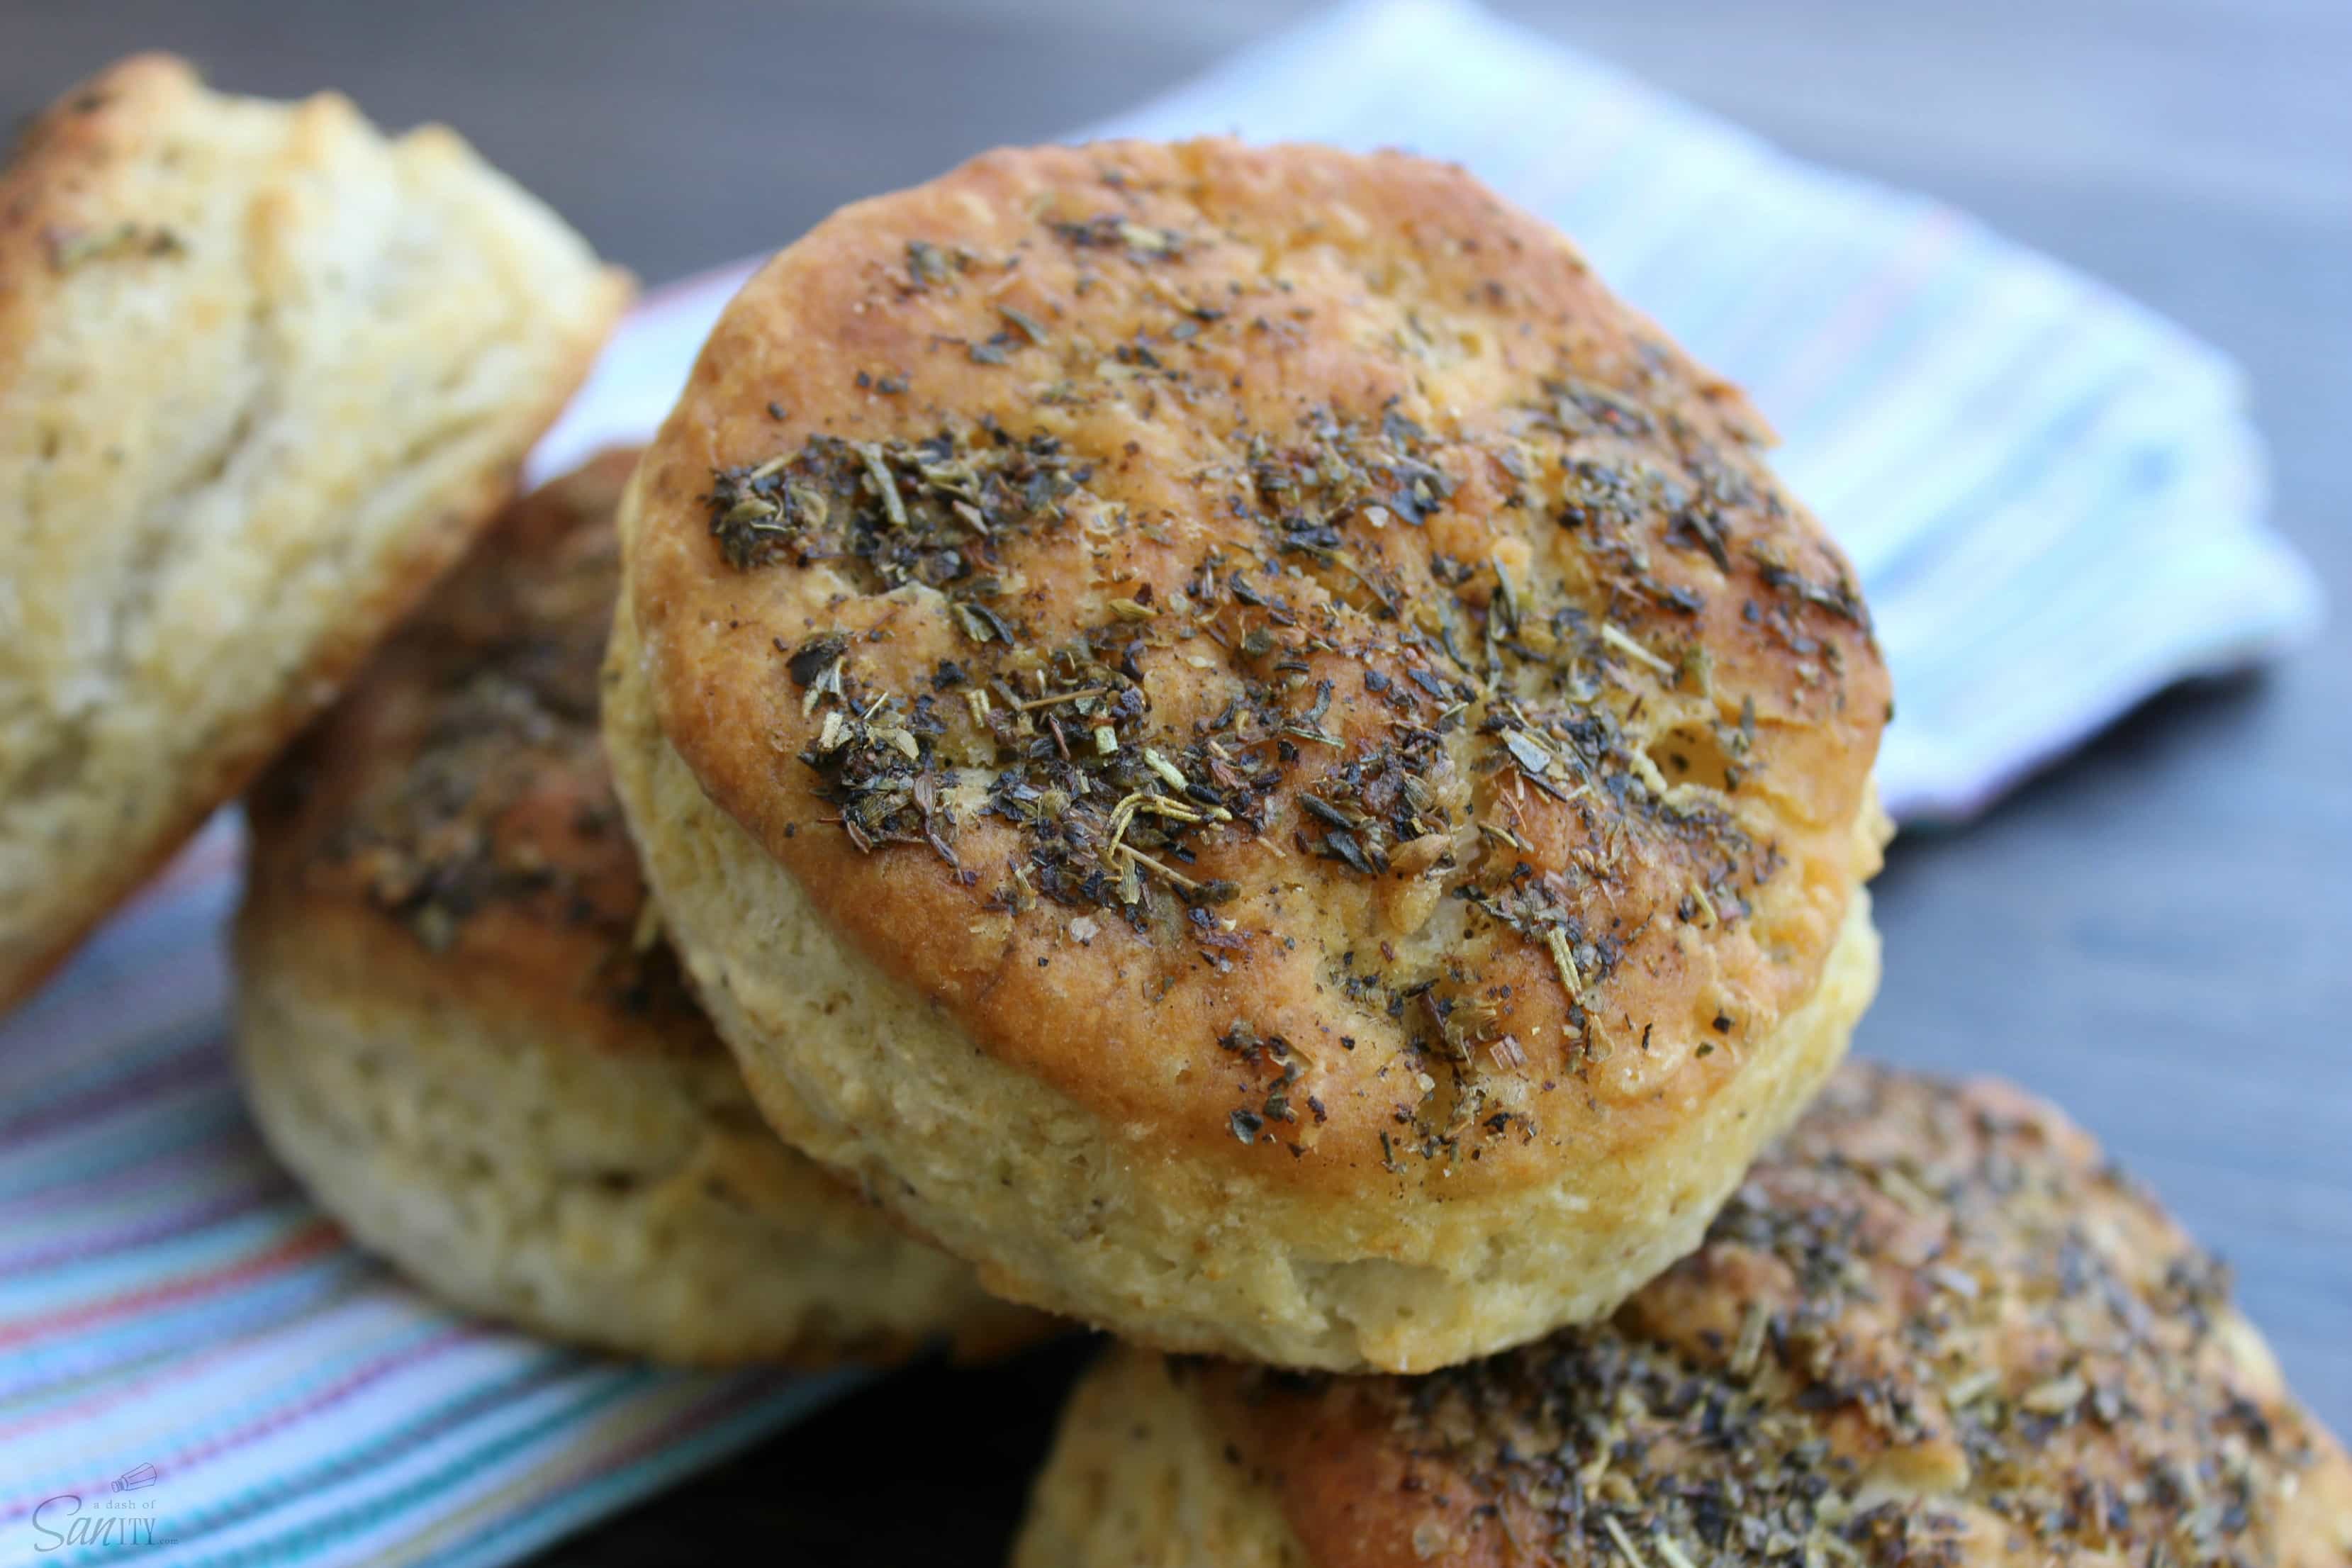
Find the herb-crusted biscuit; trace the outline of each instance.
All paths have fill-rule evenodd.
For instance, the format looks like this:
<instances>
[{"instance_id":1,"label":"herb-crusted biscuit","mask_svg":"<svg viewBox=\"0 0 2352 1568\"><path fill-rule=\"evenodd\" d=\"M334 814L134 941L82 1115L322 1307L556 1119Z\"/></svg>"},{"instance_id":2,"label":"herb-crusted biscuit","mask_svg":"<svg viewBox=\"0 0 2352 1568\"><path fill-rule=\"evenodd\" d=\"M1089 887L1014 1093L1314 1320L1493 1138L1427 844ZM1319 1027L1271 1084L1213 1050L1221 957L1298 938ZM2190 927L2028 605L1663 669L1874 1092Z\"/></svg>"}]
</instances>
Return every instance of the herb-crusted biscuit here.
<instances>
[{"instance_id":1,"label":"herb-crusted biscuit","mask_svg":"<svg viewBox=\"0 0 2352 1568\"><path fill-rule=\"evenodd\" d=\"M254 848L248 894L236 931L238 1045L250 1100L267 1138L356 1237L458 1303L568 1339L694 1363L901 1354L936 1336L973 1353L1036 1332L1044 1320L982 1294L968 1267L917 1241L767 1129L659 940L603 766L594 721L598 668L619 570L612 512L631 458L618 453L517 503L338 704L268 775L249 801Z\"/></svg>"},{"instance_id":2,"label":"herb-crusted biscuit","mask_svg":"<svg viewBox=\"0 0 2352 1568\"><path fill-rule=\"evenodd\" d=\"M2291 1399L2260 1336L2231 1304L2225 1274L2060 1114L2002 1084L1949 1085L1855 1063L1737 1192L1699 1250L1634 1297L1608 1325L1569 1331L1502 1356L1418 1378L1297 1378L1118 1351L1074 1395L1013 1560L1018 1568L1405 1568L1425 1563L1564 1568L1824 1563L1920 1568L2063 1563L2225 1563L2245 1568L2334 1568L2352 1560L2352 1472L2339 1446Z\"/></svg>"},{"instance_id":3,"label":"herb-crusted biscuit","mask_svg":"<svg viewBox=\"0 0 2352 1568\"><path fill-rule=\"evenodd\" d=\"M616 780L674 939L765 1110L786 1136L980 1268L992 1288L1154 1344L1321 1368L1429 1369L1606 1312L1677 1255L1834 1064L1877 976L1863 885L1881 842L1869 777L1889 689L1846 563L1763 465L1764 428L1742 400L1604 291L1570 244L1452 168L1405 156L1205 142L997 152L923 187L846 207L771 262L728 310L623 503L626 580L604 712Z\"/></svg>"},{"instance_id":4,"label":"herb-crusted biscuit","mask_svg":"<svg viewBox=\"0 0 2352 1568\"><path fill-rule=\"evenodd\" d=\"M289 739L498 508L517 462L586 370L628 291L554 216L437 127L387 141L337 96L287 105L212 94L182 61L141 56L76 89L29 128L0 176L0 1006L26 994L82 934Z\"/></svg>"}]
</instances>

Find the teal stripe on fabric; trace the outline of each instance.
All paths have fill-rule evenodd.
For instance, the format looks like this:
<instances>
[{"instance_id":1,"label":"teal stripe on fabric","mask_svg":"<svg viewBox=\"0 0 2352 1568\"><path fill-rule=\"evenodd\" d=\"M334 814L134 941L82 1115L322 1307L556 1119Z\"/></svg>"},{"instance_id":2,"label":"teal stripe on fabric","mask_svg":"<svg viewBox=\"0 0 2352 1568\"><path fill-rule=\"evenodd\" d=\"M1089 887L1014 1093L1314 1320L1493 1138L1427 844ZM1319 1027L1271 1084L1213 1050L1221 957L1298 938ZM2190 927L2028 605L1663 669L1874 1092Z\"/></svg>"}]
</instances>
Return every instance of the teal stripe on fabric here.
<instances>
[{"instance_id":1,"label":"teal stripe on fabric","mask_svg":"<svg viewBox=\"0 0 2352 1568\"><path fill-rule=\"evenodd\" d=\"M1983 522L2054 476L2060 478L2062 453L2089 434L2114 408L2120 383L2112 381L2089 388L2048 426L2011 451L1999 469L1954 499L1940 519L1922 531L1922 538L1911 548L1886 561L1880 576L1885 598L1898 600L1915 584L1938 604L1920 605L1917 615L1948 615L1954 597L1938 592L1940 584L1929 571L1937 537L1964 536L1969 545L1981 549L1993 536ZM2045 541L2056 537L2018 510L2021 531ZM1956 576L1949 581L1996 584L2004 579L1993 575ZM2061 585L2054 580L2045 586L2054 589Z\"/></svg>"},{"instance_id":2,"label":"teal stripe on fabric","mask_svg":"<svg viewBox=\"0 0 2352 1568\"><path fill-rule=\"evenodd\" d=\"M539 1386L579 1358L551 1349L530 1357L511 1373L477 1385L445 1402L411 1413L399 1426L373 1436L312 1465L268 1479L184 1518L173 1511L174 1544L185 1550L202 1546L204 1538L242 1522L265 1516L274 1503L364 1478L416 1447L463 1427L467 1417L496 1410ZM410 1482L394 1498L371 1498L345 1510L344 1523L374 1517L402 1500L426 1497L474 1466L487 1463L536 1433L582 1418L663 1374L648 1369L614 1369L584 1397L535 1422L521 1435L505 1435L467 1451L460 1459L436 1468L429 1485ZM298 1561L284 1551L289 1543L318 1541L322 1531L307 1526L258 1549L246 1548L228 1555L194 1557L200 1563Z\"/></svg>"},{"instance_id":3,"label":"teal stripe on fabric","mask_svg":"<svg viewBox=\"0 0 2352 1568\"><path fill-rule=\"evenodd\" d=\"M294 1190L290 1175L258 1150L217 1139L196 1158L173 1152L121 1166L110 1178L50 1188L45 1205L55 1216L46 1234L16 1235L0 1217L0 1276L29 1269L36 1259L51 1268L73 1257L142 1247L155 1235L218 1221L233 1211Z\"/></svg>"},{"instance_id":4,"label":"teal stripe on fabric","mask_svg":"<svg viewBox=\"0 0 2352 1568\"><path fill-rule=\"evenodd\" d=\"M20 1427L29 1436L58 1428L64 1416L79 1406L94 1419L123 1405L144 1413L157 1399L170 1396L172 1382L207 1375L210 1363L233 1359L240 1336L216 1336L195 1351L133 1360L90 1375L62 1382L0 1402L0 1447ZM435 1334L450 1332L451 1325L437 1316L387 1333L380 1325L352 1338L348 1348L305 1358L274 1376L266 1373L253 1388L224 1406L197 1405L176 1429L181 1443L201 1442L238 1423L257 1418L263 1411L298 1405L318 1389L351 1374L373 1357L401 1352ZM39 1489L41 1483L71 1484L79 1475L68 1468L43 1472L35 1480L11 1477L11 1487L20 1490ZM348 1289L340 1297L300 1304L304 1322L331 1318L337 1301L350 1300ZM58 1465L67 1465L69 1456L52 1454Z\"/></svg>"},{"instance_id":5,"label":"teal stripe on fabric","mask_svg":"<svg viewBox=\"0 0 2352 1568\"><path fill-rule=\"evenodd\" d=\"M152 1286L158 1272L194 1280L248 1263L318 1222L318 1213L304 1197L290 1195L258 1211L157 1241L120 1255L66 1265L20 1280L0 1281L0 1312L12 1319L29 1320L77 1310L92 1309Z\"/></svg>"},{"instance_id":6,"label":"teal stripe on fabric","mask_svg":"<svg viewBox=\"0 0 2352 1568\"><path fill-rule=\"evenodd\" d=\"M382 1268L351 1249L337 1249L299 1268L276 1274L225 1299L152 1310L100 1331L33 1349L11 1352L0 1366L0 1400L151 1359L203 1340L258 1331L313 1309L340 1293L355 1277L373 1276L381 1280Z\"/></svg>"},{"instance_id":7,"label":"teal stripe on fabric","mask_svg":"<svg viewBox=\"0 0 2352 1568\"><path fill-rule=\"evenodd\" d=\"M1858 442L1841 432L1833 450L1847 470L1837 486L1840 507L1867 515L1873 582L1884 582L1888 558L1932 531L1923 519L1948 509L1956 472L1992 473L2012 458L2017 432L2043 430L2063 407L2081 402L2084 386L2116 375L2130 363L2053 307L1992 326L1979 322L1975 349L1939 368L1952 378L1957 418L1942 428L1893 419ZM2002 421L2021 420L2022 426L2004 431Z\"/></svg>"},{"instance_id":8,"label":"teal stripe on fabric","mask_svg":"<svg viewBox=\"0 0 2352 1568\"><path fill-rule=\"evenodd\" d=\"M490 1568L536 1551L587 1522L612 1514L684 1477L713 1466L867 1380L868 1373L847 1372L815 1380L790 1383L755 1394L741 1406L711 1424L583 1486L555 1492L501 1521L479 1539L422 1560L417 1568Z\"/></svg>"},{"instance_id":9,"label":"teal stripe on fabric","mask_svg":"<svg viewBox=\"0 0 2352 1568\"><path fill-rule=\"evenodd\" d=\"M380 1330L334 1355L290 1369L288 1376L263 1381L236 1398L208 1408L173 1434L170 1453L147 1454L144 1462L185 1462L176 1458L212 1447L232 1433L262 1425L309 1405L322 1393L355 1377L374 1364L400 1362L431 1341L448 1337L457 1327L436 1316L387 1333ZM20 1480L12 1479L12 1492L54 1492L109 1477L92 1475L84 1460L79 1468L63 1464L45 1473ZM95 1391L84 1385L84 1398Z\"/></svg>"},{"instance_id":10,"label":"teal stripe on fabric","mask_svg":"<svg viewBox=\"0 0 2352 1568\"><path fill-rule=\"evenodd\" d=\"M163 1155L176 1155L193 1148L211 1148L247 1129L249 1121L232 1086L215 1082L160 1095L124 1108L120 1118L66 1141L39 1141L0 1156L0 1218L13 1238L48 1234L48 1227L32 1228L41 1219L26 1202L61 1188L110 1178Z\"/></svg>"},{"instance_id":11,"label":"teal stripe on fabric","mask_svg":"<svg viewBox=\"0 0 2352 1568\"><path fill-rule=\"evenodd\" d=\"M53 1035L42 1030L12 1031L12 1039L22 1041L0 1058L0 1130L12 1135L26 1125L37 1126L47 1111L60 1102L101 1090L129 1076L189 1055L217 1051L218 1017L208 1012L110 1043L102 1050L71 1047L71 1036Z\"/></svg>"}]
</instances>

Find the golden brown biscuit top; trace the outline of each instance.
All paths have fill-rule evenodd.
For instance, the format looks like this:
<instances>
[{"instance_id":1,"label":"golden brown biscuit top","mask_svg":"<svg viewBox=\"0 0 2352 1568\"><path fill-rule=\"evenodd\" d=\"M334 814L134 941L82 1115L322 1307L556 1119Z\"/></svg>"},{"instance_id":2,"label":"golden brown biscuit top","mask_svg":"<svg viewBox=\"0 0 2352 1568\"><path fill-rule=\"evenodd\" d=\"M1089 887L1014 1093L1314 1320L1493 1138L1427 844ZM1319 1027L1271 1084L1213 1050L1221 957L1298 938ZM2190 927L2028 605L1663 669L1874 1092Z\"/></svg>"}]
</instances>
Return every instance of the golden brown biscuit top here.
<instances>
[{"instance_id":1,"label":"golden brown biscuit top","mask_svg":"<svg viewBox=\"0 0 2352 1568\"><path fill-rule=\"evenodd\" d=\"M957 1014L986 1047L1146 1136L1362 1177L1585 1159L1708 1093L1811 988L1874 846L1857 842L1888 685L1847 564L1762 464L1763 427L1743 401L1605 292L1570 244L1454 169L1406 156L1209 142L997 152L925 186L845 208L769 264L726 312L627 502L632 603L665 731L711 794L869 954Z\"/></svg>"},{"instance_id":2,"label":"golden brown biscuit top","mask_svg":"<svg viewBox=\"0 0 2352 1568\"><path fill-rule=\"evenodd\" d=\"M1608 1327L1567 1331L1517 1351L1420 1378L1307 1378L1194 1366L1245 1463L1271 1477L1297 1532L1323 1568L1386 1568L1422 1562L1581 1564L2064 1563L2339 1564L2352 1559L2352 1469L2332 1440L2287 1397L2265 1350L2229 1303L2226 1274L2052 1108L2001 1084L1957 1086L1853 1063L1720 1214L1704 1247L1629 1301Z\"/></svg>"},{"instance_id":3,"label":"golden brown biscuit top","mask_svg":"<svg viewBox=\"0 0 2352 1568\"><path fill-rule=\"evenodd\" d=\"M515 502L373 662L353 689L267 777L248 803L257 879L291 902L289 918L360 922L358 941L379 941L387 923L401 929L378 959L418 973L421 960L446 981L535 988L587 1010L633 1019L698 1018L658 937L603 758L596 722L599 669L620 573L614 512L636 454L614 450Z\"/></svg>"}]
</instances>

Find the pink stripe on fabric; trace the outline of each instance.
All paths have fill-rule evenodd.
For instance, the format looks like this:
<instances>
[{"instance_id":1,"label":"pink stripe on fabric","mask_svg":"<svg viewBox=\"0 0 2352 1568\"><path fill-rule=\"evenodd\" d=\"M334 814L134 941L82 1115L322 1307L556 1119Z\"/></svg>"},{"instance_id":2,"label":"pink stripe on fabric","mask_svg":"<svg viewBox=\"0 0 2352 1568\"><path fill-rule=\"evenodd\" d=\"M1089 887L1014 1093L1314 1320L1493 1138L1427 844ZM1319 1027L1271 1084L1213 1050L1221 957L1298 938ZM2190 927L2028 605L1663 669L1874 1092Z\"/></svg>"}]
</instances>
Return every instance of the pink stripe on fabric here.
<instances>
[{"instance_id":1,"label":"pink stripe on fabric","mask_svg":"<svg viewBox=\"0 0 2352 1568\"><path fill-rule=\"evenodd\" d=\"M1748 388L1758 406L1788 411L1804 407L1836 368L1851 359L1915 289L1918 280L1956 247L1969 228L1958 213L1938 208L1926 214L1875 274L1849 296L1830 321L1807 339L1803 348L1770 384Z\"/></svg>"},{"instance_id":2,"label":"pink stripe on fabric","mask_svg":"<svg viewBox=\"0 0 2352 1568\"><path fill-rule=\"evenodd\" d=\"M129 1108L132 1100L152 1095L157 1089L177 1086L208 1076L227 1079L228 1070L217 1039L205 1038L162 1057L121 1077L95 1082L57 1102L31 1107L0 1122L0 1139L15 1138L35 1129L42 1137L54 1137L101 1118L107 1112Z\"/></svg>"},{"instance_id":3,"label":"pink stripe on fabric","mask_svg":"<svg viewBox=\"0 0 2352 1568\"><path fill-rule=\"evenodd\" d=\"M6 1424L0 1424L0 1443L47 1428L81 1420L140 1398L161 1385L184 1382L194 1373L246 1348L240 1340L220 1340L196 1347L177 1359L154 1363L153 1370L97 1383L79 1396Z\"/></svg>"},{"instance_id":4,"label":"pink stripe on fabric","mask_svg":"<svg viewBox=\"0 0 2352 1568\"><path fill-rule=\"evenodd\" d=\"M344 1241L340 1228L323 1219L312 1222L291 1237L251 1257L215 1269L153 1285L110 1298L9 1323L0 1323L0 1349L18 1348L49 1337L167 1305L212 1295L337 1247Z\"/></svg>"},{"instance_id":5,"label":"pink stripe on fabric","mask_svg":"<svg viewBox=\"0 0 2352 1568\"><path fill-rule=\"evenodd\" d=\"M523 1517L544 1510L557 1498L593 1483L638 1462L677 1437L712 1425L765 1397L772 1389L764 1380L735 1381L649 1427L586 1467L567 1472L558 1471L495 1518L495 1522L475 1532L487 1536Z\"/></svg>"},{"instance_id":6,"label":"pink stripe on fabric","mask_svg":"<svg viewBox=\"0 0 2352 1568\"><path fill-rule=\"evenodd\" d=\"M725 1387L715 1395L698 1402L649 1428L584 1469L574 1471L564 1484L568 1490L603 1478L642 1459L679 1435L711 1424L716 1417L755 1403L771 1390L759 1384L741 1384Z\"/></svg>"},{"instance_id":7,"label":"pink stripe on fabric","mask_svg":"<svg viewBox=\"0 0 2352 1568\"><path fill-rule=\"evenodd\" d=\"M488 1337L497 1331L471 1322L455 1324L441 1332L352 1370L342 1378L287 1406L199 1445L169 1453L157 1467L178 1477L233 1453L275 1433L325 1412L393 1373L427 1363L467 1342ZM39 1505L36 1498L0 1510L0 1521L14 1521ZM108 1478L94 1475L90 1487L102 1489ZM47 1489L44 1496L76 1488Z\"/></svg>"},{"instance_id":8,"label":"pink stripe on fabric","mask_svg":"<svg viewBox=\"0 0 2352 1568\"><path fill-rule=\"evenodd\" d=\"M69 1190L75 1202L131 1193L175 1180L186 1173L217 1164L225 1154L216 1139L191 1142L144 1160L135 1160L96 1176L68 1176L49 1186L38 1187L16 1196L0 1199L0 1226L20 1223L13 1217L20 1214L35 1216L45 1222L53 1219L59 1200L53 1194L58 1187Z\"/></svg>"},{"instance_id":9,"label":"pink stripe on fabric","mask_svg":"<svg viewBox=\"0 0 2352 1568\"><path fill-rule=\"evenodd\" d=\"M157 1215L111 1232L79 1237L11 1256L0 1254L0 1274L81 1262L159 1241L204 1225L215 1224L251 1211L296 1190L290 1178L278 1172L248 1185L245 1190L223 1194L201 1204Z\"/></svg>"}]
</instances>

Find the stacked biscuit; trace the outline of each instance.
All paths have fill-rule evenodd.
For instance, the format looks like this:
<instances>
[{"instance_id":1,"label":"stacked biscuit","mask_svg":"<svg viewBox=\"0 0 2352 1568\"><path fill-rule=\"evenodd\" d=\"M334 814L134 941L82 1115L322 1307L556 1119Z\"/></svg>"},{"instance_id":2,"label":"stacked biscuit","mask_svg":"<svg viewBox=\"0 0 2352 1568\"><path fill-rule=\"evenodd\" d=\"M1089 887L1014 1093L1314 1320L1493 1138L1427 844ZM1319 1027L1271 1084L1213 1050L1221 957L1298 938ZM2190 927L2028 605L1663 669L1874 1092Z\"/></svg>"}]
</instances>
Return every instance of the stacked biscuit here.
<instances>
[{"instance_id":1,"label":"stacked biscuit","mask_svg":"<svg viewBox=\"0 0 2352 1568\"><path fill-rule=\"evenodd\" d=\"M1883 835L1868 782L1888 687L1846 563L1763 465L1764 428L1742 399L1601 289L1570 244L1453 170L1407 157L1202 142L1005 153L835 216L768 265L729 308L622 503L624 579L604 695L607 754L669 932L771 1124L1009 1294L1123 1336L1074 1402L1015 1555L1024 1564L1251 1564L2156 1562L2341 1563L2352 1546L2352 1471L2294 1405L2208 1263L2053 1113L2021 1096L1836 1066L1877 974L1865 892Z\"/></svg>"},{"instance_id":2,"label":"stacked biscuit","mask_svg":"<svg viewBox=\"0 0 2352 1568\"><path fill-rule=\"evenodd\" d=\"M969 1268L908 1237L767 1129L663 944L614 803L596 738L597 678L620 568L612 516L632 458L615 453L515 504L376 658L351 692L275 765L247 802L254 847L236 937L239 1050L255 1114L282 1156L355 1234L460 1304L568 1339L688 1363L898 1358L940 1335L974 1355L1032 1338L1041 1320L981 1291Z\"/></svg>"},{"instance_id":3,"label":"stacked biscuit","mask_svg":"<svg viewBox=\"0 0 2352 1568\"><path fill-rule=\"evenodd\" d=\"M688 1360L810 1357L946 1337L985 1349L1064 1313L1126 1340L1079 1390L1017 1554L1035 1564L2127 1561L2335 1563L2352 1551L2352 1470L2288 1395L2210 1264L2053 1111L2017 1093L1837 1065L1877 976L1865 891L1884 833L1868 780L1889 691L1847 564L1769 471L1754 412L1601 288L1569 243L1453 170L1408 157L1206 142L1009 152L836 215L771 262L726 312L660 435L511 508L416 508L475 550L251 798L255 865L238 937L241 1047L264 1130L354 1232L457 1300L566 1335ZM121 677L128 654L62 645L40 699ZM177 519L131 508L171 564ZM137 238L108 241L108 266L162 265ZM396 463L358 489L408 494ZM101 753L56 739L83 777Z\"/></svg>"}]
</instances>

